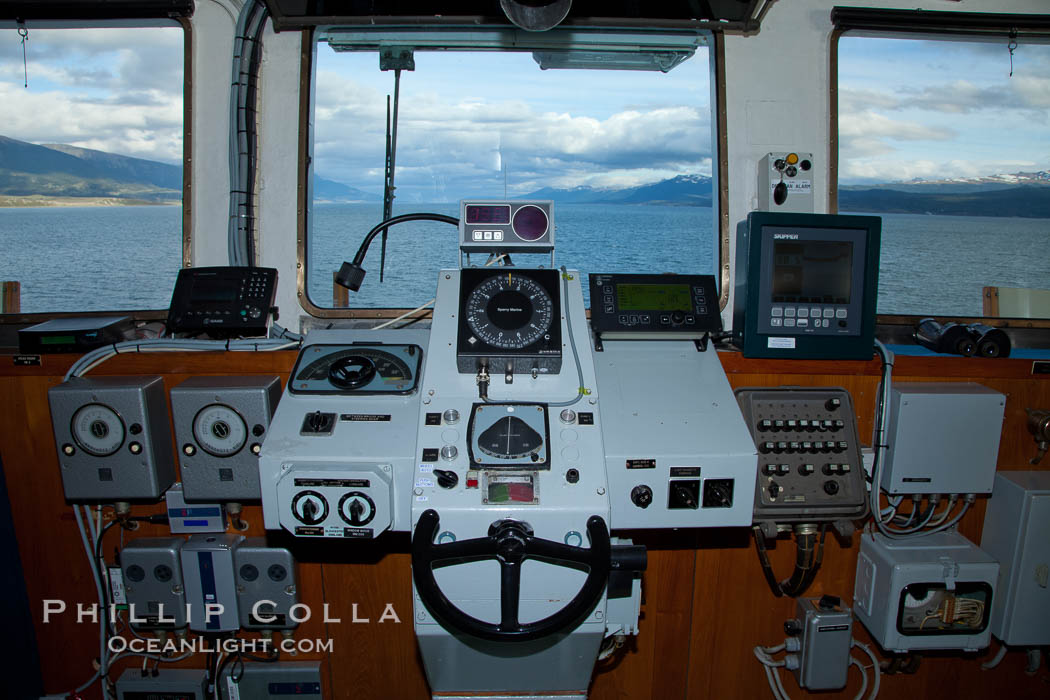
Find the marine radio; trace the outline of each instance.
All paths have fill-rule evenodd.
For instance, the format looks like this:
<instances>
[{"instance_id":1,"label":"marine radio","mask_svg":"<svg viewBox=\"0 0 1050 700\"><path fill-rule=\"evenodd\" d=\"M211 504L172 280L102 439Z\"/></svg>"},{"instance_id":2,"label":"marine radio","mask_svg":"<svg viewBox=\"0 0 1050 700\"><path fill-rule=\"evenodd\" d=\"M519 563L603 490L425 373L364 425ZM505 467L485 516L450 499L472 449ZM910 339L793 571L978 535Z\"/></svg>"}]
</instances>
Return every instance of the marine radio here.
<instances>
[{"instance_id":1,"label":"marine radio","mask_svg":"<svg viewBox=\"0 0 1050 700\"><path fill-rule=\"evenodd\" d=\"M170 304L167 322L168 333L208 333L214 336L266 336L269 318L272 311L276 292L277 270L272 268L250 267L201 267L197 268L183 268L179 270Z\"/></svg>"}]
</instances>

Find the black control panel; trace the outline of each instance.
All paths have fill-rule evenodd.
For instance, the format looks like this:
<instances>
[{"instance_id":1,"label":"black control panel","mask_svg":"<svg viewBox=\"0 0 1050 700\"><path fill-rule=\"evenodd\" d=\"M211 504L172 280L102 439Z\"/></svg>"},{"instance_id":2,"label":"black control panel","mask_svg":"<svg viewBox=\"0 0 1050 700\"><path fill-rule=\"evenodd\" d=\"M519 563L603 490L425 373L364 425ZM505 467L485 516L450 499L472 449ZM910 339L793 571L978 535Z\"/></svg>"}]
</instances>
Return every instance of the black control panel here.
<instances>
[{"instance_id":1,"label":"black control panel","mask_svg":"<svg viewBox=\"0 0 1050 700\"><path fill-rule=\"evenodd\" d=\"M856 420L850 395L845 389L826 387L779 387L775 388L741 388L734 393L756 444L758 454L756 492L753 518L755 522L768 521L781 523L830 521L865 517L868 511L864 472Z\"/></svg>"},{"instance_id":2,"label":"black control panel","mask_svg":"<svg viewBox=\"0 0 1050 700\"><path fill-rule=\"evenodd\" d=\"M707 275L644 274L590 274L589 279L592 329L606 338L616 338L619 334L631 337L676 338L702 337L705 333L721 331L722 325L714 276Z\"/></svg>"},{"instance_id":3,"label":"black control panel","mask_svg":"<svg viewBox=\"0 0 1050 700\"><path fill-rule=\"evenodd\" d=\"M257 336L266 334L269 316L275 297L278 271L272 268L250 267L200 267L202 268L180 268L170 304L167 325L170 333L206 333L224 336Z\"/></svg>"}]
</instances>

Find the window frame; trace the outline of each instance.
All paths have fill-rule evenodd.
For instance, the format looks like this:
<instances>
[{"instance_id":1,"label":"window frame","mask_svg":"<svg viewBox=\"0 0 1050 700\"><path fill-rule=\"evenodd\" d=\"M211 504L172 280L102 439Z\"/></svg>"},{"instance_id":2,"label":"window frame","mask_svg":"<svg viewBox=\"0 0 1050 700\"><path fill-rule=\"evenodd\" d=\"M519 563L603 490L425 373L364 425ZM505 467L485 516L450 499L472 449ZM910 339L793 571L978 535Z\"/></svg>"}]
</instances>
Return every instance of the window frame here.
<instances>
[{"instance_id":1,"label":"window frame","mask_svg":"<svg viewBox=\"0 0 1050 700\"><path fill-rule=\"evenodd\" d=\"M964 42L1008 38L1013 31L1021 36L1050 39L1050 22L1041 21L1040 16L949 12L933 12L921 10L884 10L864 8L834 7L831 16L833 27L829 42L829 186L828 213L839 213L839 75L838 68L840 39L845 35L903 39L930 39ZM995 327L1044 331L1050 328L1050 319L972 316L954 316L928 313L915 315L905 314L876 314L877 334L903 344L912 344L912 332L921 319L932 317L942 320L964 323L981 323ZM1045 332L1037 335L1045 343Z\"/></svg>"},{"instance_id":2,"label":"window frame","mask_svg":"<svg viewBox=\"0 0 1050 700\"><path fill-rule=\"evenodd\" d=\"M316 87L315 66L319 41L316 33L330 28L323 26L314 26L301 30L300 60L299 149L298 180L296 294L302 311L310 317L324 319L388 319L400 316L409 309L390 307L318 307L309 297L306 280L309 266L308 240L311 223L312 202L313 116ZM728 198L728 170L725 99L724 34L720 29L693 30L705 37L709 55L712 168L712 235L719 237L713 242L714 274L719 285L720 309L724 310L728 302L731 279L729 260L731 243ZM612 33L637 33L642 31L635 27L611 28L595 28ZM420 318L428 318L433 310L426 310ZM385 27L391 32L397 28Z\"/></svg>"},{"instance_id":3,"label":"window frame","mask_svg":"<svg viewBox=\"0 0 1050 700\"><path fill-rule=\"evenodd\" d=\"M191 159L192 147L192 131L191 127L193 83L193 31L189 15L180 15L167 19L157 18L143 19L67 20L38 20L30 18L33 26L43 29L122 28L144 27L149 28L178 26L183 32L183 65L182 188L181 244L180 269L192 266L192 208L190 199L192 179ZM48 311L28 313L0 313L0 325L27 325L55 318L112 316L116 313L128 317L134 321L153 321L166 319L167 307L156 309L123 309L88 311Z\"/></svg>"}]
</instances>

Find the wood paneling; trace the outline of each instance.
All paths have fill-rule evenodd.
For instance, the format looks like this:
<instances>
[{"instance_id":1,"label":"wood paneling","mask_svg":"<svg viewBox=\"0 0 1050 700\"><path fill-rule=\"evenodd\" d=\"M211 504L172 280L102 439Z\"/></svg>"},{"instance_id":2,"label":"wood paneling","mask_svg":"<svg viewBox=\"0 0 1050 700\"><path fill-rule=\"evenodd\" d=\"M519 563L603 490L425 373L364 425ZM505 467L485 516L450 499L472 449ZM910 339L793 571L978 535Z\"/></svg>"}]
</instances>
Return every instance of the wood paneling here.
<instances>
[{"instance_id":1,"label":"wood paneling","mask_svg":"<svg viewBox=\"0 0 1050 700\"><path fill-rule=\"evenodd\" d=\"M766 586L747 529L717 529L702 531L624 533L650 548L640 636L629 640L621 654L600 665L591 688L592 699L705 698L769 698L764 674L751 652L752 646L774 644L783 639L782 622L795 614L793 600L773 597ZM17 367L0 357L0 444L47 688L52 693L73 687L90 677L98 646L97 626L76 623L75 611L43 625L41 611L45 598L91 604L96 595L69 505L63 499L46 395L76 358L46 355L40 367ZM334 651L322 656L331 698L423 698L429 695L413 635L408 536L388 533L373 543L298 542L280 533L268 533L272 543L292 548L298 560L300 597L315 613L296 633L297 639L331 639ZM1050 458L1037 468L1027 464L1036 447L1025 428L1025 407L1050 408L1050 378L1031 375L1031 361L899 356L895 369L895 381L977 381L1008 395L999 459L999 469L1050 469ZM1024 653L1011 653L995 671L981 671L979 666L998 646L994 643L991 651L975 655L929 654L915 674L884 677L881 698L1047 697L1050 693L1046 667L1032 677L1023 674ZM846 387L854 398L862 442L870 441L880 368L878 362L759 361L721 352L720 357L733 386L825 385ZM285 380L295 358L294 352L269 353L173 353L118 356L93 371L97 374L161 374L169 389L193 374L279 374ZM822 570L807 595L835 594L850 602L860 533L844 544L828 534ZM786 576L794 562L794 546L784 538L770 553L775 571ZM985 505L983 497L961 523L960 532L978 542ZM263 534L260 506L247 506L244 516L251 526L246 534ZM825 698L852 698L859 688L859 674L851 670L850 686L840 693L820 693ZM781 675L791 697L805 696L788 672ZM401 621L377 622L389 602ZM163 528L144 526L130 537L163 534ZM324 602L340 623L325 624L321 614ZM854 636L869 640L859 623ZM110 558L117 538L106 540ZM352 623L355 603L358 618L371 621ZM135 507L144 514L160 507Z\"/></svg>"}]
</instances>

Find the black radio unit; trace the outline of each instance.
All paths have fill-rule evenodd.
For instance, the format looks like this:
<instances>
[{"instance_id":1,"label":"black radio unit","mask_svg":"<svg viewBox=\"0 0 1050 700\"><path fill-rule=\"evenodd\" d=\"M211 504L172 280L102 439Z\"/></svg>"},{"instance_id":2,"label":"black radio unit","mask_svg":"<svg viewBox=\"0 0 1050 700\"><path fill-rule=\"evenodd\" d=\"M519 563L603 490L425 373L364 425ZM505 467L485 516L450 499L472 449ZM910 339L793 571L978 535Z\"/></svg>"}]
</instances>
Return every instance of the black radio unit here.
<instances>
[{"instance_id":1,"label":"black radio unit","mask_svg":"<svg viewBox=\"0 0 1050 700\"><path fill-rule=\"evenodd\" d=\"M590 274L591 327L603 338L661 339L702 338L705 334L722 331L719 303L714 277L710 275L666 274L617 274Z\"/></svg>"},{"instance_id":2,"label":"black radio unit","mask_svg":"<svg viewBox=\"0 0 1050 700\"><path fill-rule=\"evenodd\" d=\"M168 314L167 325L169 333L207 333L213 336L266 336L268 320L276 297L277 270L272 268L252 267L202 267L179 269Z\"/></svg>"}]
</instances>

